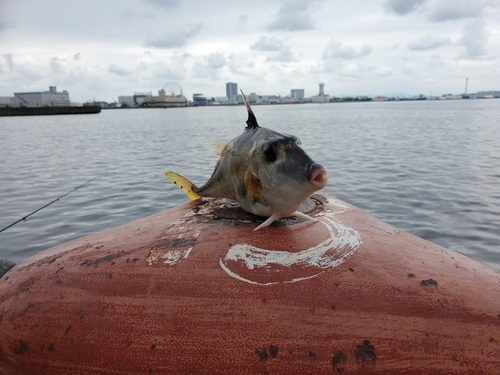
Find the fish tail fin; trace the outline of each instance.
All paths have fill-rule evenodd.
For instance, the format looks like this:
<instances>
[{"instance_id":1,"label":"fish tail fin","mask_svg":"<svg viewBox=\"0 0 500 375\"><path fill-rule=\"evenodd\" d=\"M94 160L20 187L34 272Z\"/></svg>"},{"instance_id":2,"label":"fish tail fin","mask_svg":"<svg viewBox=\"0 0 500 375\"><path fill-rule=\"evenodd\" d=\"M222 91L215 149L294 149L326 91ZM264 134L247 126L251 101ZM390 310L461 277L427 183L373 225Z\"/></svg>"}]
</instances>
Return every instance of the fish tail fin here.
<instances>
[{"instance_id":1,"label":"fish tail fin","mask_svg":"<svg viewBox=\"0 0 500 375\"><path fill-rule=\"evenodd\" d=\"M197 194L193 191L193 190L197 188L193 183L186 178L176 173L172 172L166 172L165 175L173 184L187 192L187 195L190 200L196 200L201 198L202 197Z\"/></svg>"}]
</instances>

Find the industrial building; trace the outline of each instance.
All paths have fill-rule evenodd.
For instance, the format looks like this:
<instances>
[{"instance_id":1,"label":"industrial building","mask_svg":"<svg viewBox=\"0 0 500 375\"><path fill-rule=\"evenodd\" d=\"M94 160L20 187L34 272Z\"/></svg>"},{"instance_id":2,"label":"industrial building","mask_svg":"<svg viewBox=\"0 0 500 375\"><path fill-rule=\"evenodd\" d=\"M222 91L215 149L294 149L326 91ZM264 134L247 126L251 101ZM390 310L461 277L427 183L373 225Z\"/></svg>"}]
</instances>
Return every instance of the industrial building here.
<instances>
[{"instance_id":1,"label":"industrial building","mask_svg":"<svg viewBox=\"0 0 500 375\"><path fill-rule=\"evenodd\" d=\"M65 89L63 92L57 92L56 86L50 86L49 91L39 92L34 92L14 93L14 97L11 99L10 104L11 107L62 107L71 106L69 94Z\"/></svg>"},{"instance_id":2,"label":"industrial building","mask_svg":"<svg viewBox=\"0 0 500 375\"><path fill-rule=\"evenodd\" d=\"M160 89L157 96L145 97L143 101L143 107L184 107L189 106L186 97L182 93L178 95L166 95L165 89Z\"/></svg>"},{"instance_id":3,"label":"industrial building","mask_svg":"<svg viewBox=\"0 0 500 375\"><path fill-rule=\"evenodd\" d=\"M143 106L143 105L145 98L152 97L152 94L147 92L135 92L134 95L128 96L119 96L118 98L118 102L120 106L127 107L139 107Z\"/></svg>"},{"instance_id":4,"label":"industrial building","mask_svg":"<svg viewBox=\"0 0 500 375\"><path fill-rule=\"evenodd\" d=\"M330 98L329 95L325 95L324 92L324 83L319 83L319 93L317 96L313 96L311 97L311 101L314 103L326 103L330 102Z\"/></svg>"}]
</instances>

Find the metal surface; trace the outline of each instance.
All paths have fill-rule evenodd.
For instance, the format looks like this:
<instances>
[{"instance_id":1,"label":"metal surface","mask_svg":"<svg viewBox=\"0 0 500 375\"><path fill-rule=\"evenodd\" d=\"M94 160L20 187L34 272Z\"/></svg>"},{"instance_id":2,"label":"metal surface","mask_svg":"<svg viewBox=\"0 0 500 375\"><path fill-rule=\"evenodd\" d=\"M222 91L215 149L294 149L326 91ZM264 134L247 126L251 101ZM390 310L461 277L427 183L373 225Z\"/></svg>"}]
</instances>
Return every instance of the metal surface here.
<instances>
[{"instance_id":1,"label":"metal surface","mask_svg":"<svg viewBox=\"0 0 500 375\"><path fill-rule=\"evenodd\" d=\"M219 199L189 204L49 249L16 266L0 279L0 374L401 374L500 374L500 272L480 263L399 230L348 204L323 195L315 195L311 214L320 221L282 220L258 232L254 232L256 216L240 216L238 209L228 201Z\"/></svg>"}]
</instances>

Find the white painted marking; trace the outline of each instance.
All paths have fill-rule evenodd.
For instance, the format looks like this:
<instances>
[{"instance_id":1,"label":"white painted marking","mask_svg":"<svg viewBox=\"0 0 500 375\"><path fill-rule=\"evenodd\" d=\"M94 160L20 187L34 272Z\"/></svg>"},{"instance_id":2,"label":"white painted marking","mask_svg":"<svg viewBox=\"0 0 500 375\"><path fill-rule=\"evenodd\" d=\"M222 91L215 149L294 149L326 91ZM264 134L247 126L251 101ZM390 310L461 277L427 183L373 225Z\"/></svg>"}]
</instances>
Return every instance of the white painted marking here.
<instances>
[{"instance_id":1,"label":"white painted marking","mask_svg":"<svg viewBox=\"0 0 500 375\"><path fill-rule=\"evenodd\" d=\"M334 268L343 263L358 249L362 242L359 233L352 228L348 227L337 221L333 212L325 212L318 215L323 217L320 221L327 229L330 237L317 245L299 252L278 251L259 248L248 244L241 244L235 245L229 249L227 255L219 261L220 267L231 276L240 280L254 284L267 285L279 283L288 283L300 281L315 277L329 269ZM251 272L265 270L269 272L273 272L280 281L263 282L258 279L266 279L261 272ZM292 277L292 275L300 277Z\"/></svg>"}]
</instances>

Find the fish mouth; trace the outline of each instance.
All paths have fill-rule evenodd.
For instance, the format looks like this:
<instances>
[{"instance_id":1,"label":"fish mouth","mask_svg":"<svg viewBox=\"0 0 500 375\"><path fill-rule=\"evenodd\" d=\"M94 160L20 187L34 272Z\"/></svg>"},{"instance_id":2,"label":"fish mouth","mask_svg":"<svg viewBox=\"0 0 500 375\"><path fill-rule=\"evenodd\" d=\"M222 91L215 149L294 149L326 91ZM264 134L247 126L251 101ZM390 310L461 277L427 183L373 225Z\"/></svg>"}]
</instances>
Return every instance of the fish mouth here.
<instances>
[{"instance_id":1,"label":"fish mouth","mask_svg":"<svg viewBox=\"0 0 500 375\"><path fill-rule=\"evenodd\" d=\"M327 172L322 165L315 163L311 165L309 174L308 179L311 185L317 190L319 190L325 187L328 181L328 177Z\"/></svg>"}]
</instances>

